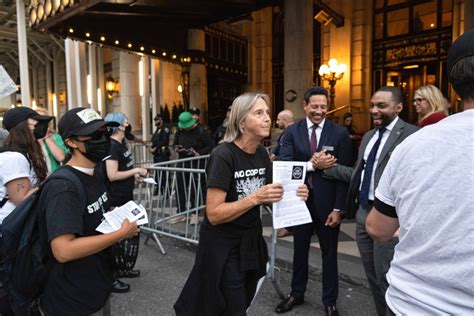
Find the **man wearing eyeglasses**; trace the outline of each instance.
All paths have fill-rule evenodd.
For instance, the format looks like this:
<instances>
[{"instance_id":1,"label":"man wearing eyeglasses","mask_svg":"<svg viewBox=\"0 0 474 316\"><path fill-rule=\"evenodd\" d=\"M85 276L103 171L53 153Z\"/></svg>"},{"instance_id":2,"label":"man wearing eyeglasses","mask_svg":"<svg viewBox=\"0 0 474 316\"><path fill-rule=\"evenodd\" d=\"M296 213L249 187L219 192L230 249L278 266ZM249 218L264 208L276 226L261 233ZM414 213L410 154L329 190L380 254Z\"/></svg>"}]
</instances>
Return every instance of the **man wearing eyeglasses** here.
<instances>
[{"instance_id":1,"label":"man wearing eyeglasses","mask_svg":"<svg viewBox=\"0 0 474 316\"><path fill-rule=\"evenodd\" d=\"M358 158L354 168L344 166L339 164L324 171L325 176L343 181L350 182L345 213L345 217L349 219L356 218L356 239L358 247L375 303L378 316L385 315L386 305L384 296L388 285L385 275L389 268L398 239L395 235L386 243L377 243L368 235L365 226L367 216L373 206L374 194L386 165L394 148L419 128L405 122L397 115L403 110L403 94L398 87L384 86L374 93L370 102L370 112L374 128L364 135L359 148Z\"/></svg>"}]
</instances>

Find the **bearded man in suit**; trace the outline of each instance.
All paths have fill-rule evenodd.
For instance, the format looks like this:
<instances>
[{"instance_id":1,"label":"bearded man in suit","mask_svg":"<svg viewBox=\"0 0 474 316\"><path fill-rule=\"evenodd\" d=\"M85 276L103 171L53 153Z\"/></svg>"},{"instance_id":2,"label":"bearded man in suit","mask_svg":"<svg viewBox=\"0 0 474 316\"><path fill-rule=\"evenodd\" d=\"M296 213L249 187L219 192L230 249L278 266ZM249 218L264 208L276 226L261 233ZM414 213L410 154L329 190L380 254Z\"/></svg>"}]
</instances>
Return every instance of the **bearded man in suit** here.
<instances>
[{"instance_id":1,"label":"bearded man in suit","mask_svg":"<svg viewBox=\"0 0 474 316\"><path fill-rule=\"evenodd\" d=\"M389 286L385 276L388 271L394 252L394 248L398 241L397 235L392 237L388 242L380 243L373 240L368 234L365 227L366 219L373 206L374 193L392 152L405 138L418 130L416 126L407 123L397 116L403 110L403 94L399 88L391 86L384 86L374 93L370 102L370 112L374 128L366 133L363 137L359 149L358 158L354 168L337 164L336 166L324 170L324 176L343 181L350 182L345 211L345 217L349 219L356 218L356 240L361 257L374 300L378 316L386 314L385 292Z\"/></svg>"}]
</instances>

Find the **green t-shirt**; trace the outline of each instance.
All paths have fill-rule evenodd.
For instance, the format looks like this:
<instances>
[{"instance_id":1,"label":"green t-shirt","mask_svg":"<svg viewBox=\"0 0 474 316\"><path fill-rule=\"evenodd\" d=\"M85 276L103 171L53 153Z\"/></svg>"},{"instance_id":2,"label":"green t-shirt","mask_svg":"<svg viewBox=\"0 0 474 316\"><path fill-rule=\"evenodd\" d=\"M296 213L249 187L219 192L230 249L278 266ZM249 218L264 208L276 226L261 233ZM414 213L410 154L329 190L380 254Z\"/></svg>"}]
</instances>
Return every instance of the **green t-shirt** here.
<instances>
[{"instance_id":1,"label":"green t-shirt","mask_svg":"<svg viewBox=\"0 0 474 316\"><path fill-rule=\"evenodd\" d=\"M49 174L50 174L56 170L61 164L61 162L58 162L53 155L50 150L46 142L43 142L43 150L46 151L47 155L45 155L46 161L47 159L47 163ZM59 134L55 133L51 137L58 147L64 152L66 156L68 155L69 151L63 140Z\"/></svg>"}]
</instances>

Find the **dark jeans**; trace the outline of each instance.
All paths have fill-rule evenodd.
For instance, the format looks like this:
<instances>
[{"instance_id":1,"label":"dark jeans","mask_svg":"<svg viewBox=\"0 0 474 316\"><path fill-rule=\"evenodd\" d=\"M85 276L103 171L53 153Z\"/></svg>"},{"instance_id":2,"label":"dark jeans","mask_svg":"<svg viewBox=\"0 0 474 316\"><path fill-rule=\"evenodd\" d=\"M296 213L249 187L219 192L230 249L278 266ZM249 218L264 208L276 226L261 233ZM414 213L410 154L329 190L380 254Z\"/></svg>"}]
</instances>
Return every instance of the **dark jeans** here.
<instances>
[{"instance_id":1,"label":"dark jeans","mask_svg":"<svg viewBox=\"0 0 474 316\"><path fill-rule=\"evenodd\" d=\"M238 248L233 248L230 253L224 268L221 281L220 286L226 305L224 312L220 315L231 316L245 316L247 308L251 303L255 293L258 280L253 277L251 273L242 272L240 269L240 253Z\"/></svg>"}]
</instances>

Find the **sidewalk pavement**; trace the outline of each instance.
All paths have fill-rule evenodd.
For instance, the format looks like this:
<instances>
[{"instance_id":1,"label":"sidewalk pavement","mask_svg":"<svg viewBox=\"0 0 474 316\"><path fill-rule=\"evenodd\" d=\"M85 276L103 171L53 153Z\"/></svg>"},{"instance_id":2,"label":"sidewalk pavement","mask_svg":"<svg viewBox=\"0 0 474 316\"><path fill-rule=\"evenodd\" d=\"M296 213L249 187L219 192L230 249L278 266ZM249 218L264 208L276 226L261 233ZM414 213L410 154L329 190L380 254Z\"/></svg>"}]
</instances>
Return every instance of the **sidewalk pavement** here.
<instances>
[{"instance_id":1,"label":"sidewalk pavement","mask_svg":"<svg viewBox=\"0 0 474 316\"><path fill-rule=\"evenodd\" d=\"M142 234L138 260L135 268L141 270L141 277L134 279L121 279L131 284L131 292L123 294L111 294L112 315L155 315L162 316L175 315L173 307L193 266L196 249L196 245L191 245L181 241L164 237L160 238L168 254L162 256L157 245L150 239L147 245L143 244L146 237ZM339 292L338 307L341 316L357 316L376 315L369 290L363 286L346 282L341 279ZM318 273L313 270L311 272L304 304L295 308L284 316L307 315L324 315L321 299L321 281ZM248 316L275 316L274 309L280 300L269 279L266 279L248 312ZM287 290L290 283L291 273L283 269L279 274L280 283L283 290Z\"/></svg>"},{"instance_id":2,"label":"sidewalk pavement","mask_svg":"<svg viewBox=\"0 0 474 316\"><path fill-rule=\"evenodd\" d=\"M363 286L368 289L369 287L355 239L355 231L356 225L355 220L343 220L341 226L339 237L338 252L338 268L340 280L356 285ZM288 271L292 271L293 249L293 236L289 236L278 239L277 246L277 253L276 258L278 266ZM317 236L313 235L312 241L310 249L309 262L310 269L317 275L321 275L322 260L321 259L321 252ZM263 231L263 235L267 241L268 247L270 250L271 242L272 224L270 215L265 215L262 217Z\"/></svg>"}]
</instances>

